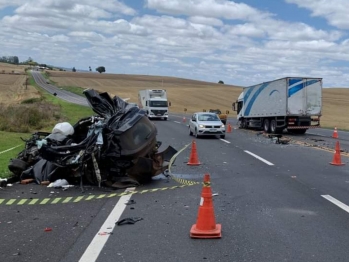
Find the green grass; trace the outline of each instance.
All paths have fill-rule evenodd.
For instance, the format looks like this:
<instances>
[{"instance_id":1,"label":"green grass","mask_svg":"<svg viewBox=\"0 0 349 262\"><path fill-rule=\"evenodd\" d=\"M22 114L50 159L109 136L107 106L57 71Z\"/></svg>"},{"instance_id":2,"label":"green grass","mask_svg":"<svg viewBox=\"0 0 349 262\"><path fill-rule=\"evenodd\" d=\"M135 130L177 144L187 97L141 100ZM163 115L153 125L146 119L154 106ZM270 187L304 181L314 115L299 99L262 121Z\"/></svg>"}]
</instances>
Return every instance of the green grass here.
<instances>
[{"instance_id":1,"label":"green grass","mask_svg":"<svg viewBox=\"0 0 349 262\"><path fill-rule=\"evenodd\" d=\"M19 152L23 150L24 148L24 143L21 139L20 137L24 138L22 139L27 139L31 137L31 134L6 132L0 131L0 176L2 178L7 177L11 174L10 173L7 167L11 158L15 158ZM2 152L9 149L14 148L12 147L19 146L14 149L11 150L4 153L1 153Z\"/></svg>"},{"instance_id":2,"label":"green grass","mask_svg":"<svg viewBox=\"0 0 349 262\"><path fill-rule=\"evenodd\" d=\"M58 87L63 90L68 91L72 93L76 94L80 96L85 97L85 94L84 96L83 91L86 89L76 86L61 86L56 83L58 82L53 81L48 77L50 77L49 73L45 72L46 73L42 73L43 77L47 80L52 84Z\"/></svg>"},{"instance_id":3,"label":"green grass","mask_svg":"<svg viewBox=\"0 0 349 262\"><path fill-rule=\"evenodd\" d=\"M40 91L42 95L44 100L60 106L61 110L62 118L73 125L80 119L86 117L90 116L95 114L91 108L89 107L73 104L60 99L48 93L36 84L34 80L30 74L30 78L29 79L30 85L34 86ZM43 130L46 131L48 130Z\"/></svg>"},{"instance_id":4,"label":"green grass","mask_svg":"<svg viewBox=\"0 0 349 262\"><path fill-rule=\"evenodd\" d=\"M62 90L68 91L75 94L79 95L83 97L85 97L85 94L84 96L83 92L85 89L80 87L72 86L59 86L59 88L64 89Z\"/></svg>"},{"instance_id":5,"label":"green grass","mask_svg":"<svg viewBox=\"0 0 349 262\"><path fill-rule=\"evenodd\" d=\"M0 154L0 178L8 177L10 173L7 166L11 158L15 158L20 151L23 150L25 144L20 137L27 139L31 137L32 133L24 133L6 132L0 131L0 152L2 152L13 147L20 146L7 152ZM29 81L32 86L34 86L41 92L43 100L60 106L61 119L68 122L73 125L81 119L95 114L91 108L83 106L77 105L61 100L50 94L45 91L35 84L35 82L30 74L30 78ZM55 125L48 125L40 130L35 131L42 131L51 132L54 126Z\"/></svg>"}]
</instances>

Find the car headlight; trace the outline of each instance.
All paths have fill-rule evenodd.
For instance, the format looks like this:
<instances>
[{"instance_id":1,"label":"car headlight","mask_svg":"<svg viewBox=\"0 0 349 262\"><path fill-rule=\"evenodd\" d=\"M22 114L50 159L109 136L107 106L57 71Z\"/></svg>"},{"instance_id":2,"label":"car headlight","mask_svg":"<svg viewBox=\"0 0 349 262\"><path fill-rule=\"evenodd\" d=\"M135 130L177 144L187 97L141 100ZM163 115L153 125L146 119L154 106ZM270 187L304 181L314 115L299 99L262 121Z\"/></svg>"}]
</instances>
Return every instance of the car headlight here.
<instances>
[{"instance_id":1,"label":"car headlight","mask_svg":"<svg viewBox=\"0 0 349 262\"><path fill-rule=\"evenodd\" d=\"M205 126L201 124L200 123L199 128L204 128Z\"/></svg>"},{"instance_id":2,"label":"car headlight","mask_svg":"<svg viewBox=\"0 0 349 262\"><path fill-rule=\"evenodd\" d=\"M223 124L222 123L221 128L224 128L226 126Z\"/></svg>"}]
</instances>

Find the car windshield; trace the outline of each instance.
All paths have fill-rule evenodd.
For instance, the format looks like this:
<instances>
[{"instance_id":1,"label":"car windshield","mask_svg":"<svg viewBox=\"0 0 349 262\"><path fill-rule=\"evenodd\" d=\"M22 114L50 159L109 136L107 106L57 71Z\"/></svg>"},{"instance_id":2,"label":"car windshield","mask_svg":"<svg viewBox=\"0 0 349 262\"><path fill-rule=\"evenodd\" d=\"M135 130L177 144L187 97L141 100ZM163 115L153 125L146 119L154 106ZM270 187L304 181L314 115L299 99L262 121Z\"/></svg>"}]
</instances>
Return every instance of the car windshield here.
<instances>
[{"instance_id":1,"label":"car windshield","mask_svg":"<svg viewBox=\"0 0 349 262\"><path fill-rule=\"evenodd\" d=\"M150 107L166 107L168 106L167 101L150 101Z\"/></svg>"},{"instance_id":2,"label":"car windshield","mask_svg":"<svg viewBox=\"0 0 349 262\"><path fill-rule=\"evenodd\" d=\"M219 117L217 115L213 114L200 114L202 115L198 115L198 120L201 121L220 121Z\"/></svg>"}]
</instances>

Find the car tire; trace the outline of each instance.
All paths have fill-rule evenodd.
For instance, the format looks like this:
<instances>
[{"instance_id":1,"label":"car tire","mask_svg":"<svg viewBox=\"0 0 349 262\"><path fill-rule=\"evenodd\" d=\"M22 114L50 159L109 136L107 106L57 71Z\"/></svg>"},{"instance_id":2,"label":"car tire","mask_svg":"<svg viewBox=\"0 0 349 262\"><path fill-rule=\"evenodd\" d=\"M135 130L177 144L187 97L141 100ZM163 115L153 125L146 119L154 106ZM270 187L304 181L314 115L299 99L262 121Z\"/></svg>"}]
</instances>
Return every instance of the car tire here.
<instances>
[{"instance_id":1,"label":"car tire","mask_svg":"<svg viewBox=\"0 0 349 262\"><path fill-rule=\"evenodd\" d=\"M198 129L195 129L195 133L194 134L196 138L200 138L199 137L197 130Z\"/></svg>"},{"instance_id":2,"label":"car tire","mask_svg":"<svg viewBox=\"0 0 349 262\"><path fill-rule=\"evenodd\" d=\"M190 128L189 126L189 136L192 136L193 134L193 133Z\"/></svg>"},{"instance_id":3,"label":"car tire","mask_svg":"<svg viewBox=\"0 0 349 262\"><path fill-rule=\"evenodd\" d=\"M27 169L29 165L28 164L28 163L22 160L18 159L11 159L9 164L8 167L8 168L14 175L18 176L22 175L20 174Z\"/></svg>"},{"instance_id":4,"label":"car tire","mask_svg":"<svg viewBox=\"0 0 349 262\"><path fill-rule=\"evenodd\" d=\"M220 135L221 140L222 139L225 139L225 135Z\"/></svg>"}]
</instances>

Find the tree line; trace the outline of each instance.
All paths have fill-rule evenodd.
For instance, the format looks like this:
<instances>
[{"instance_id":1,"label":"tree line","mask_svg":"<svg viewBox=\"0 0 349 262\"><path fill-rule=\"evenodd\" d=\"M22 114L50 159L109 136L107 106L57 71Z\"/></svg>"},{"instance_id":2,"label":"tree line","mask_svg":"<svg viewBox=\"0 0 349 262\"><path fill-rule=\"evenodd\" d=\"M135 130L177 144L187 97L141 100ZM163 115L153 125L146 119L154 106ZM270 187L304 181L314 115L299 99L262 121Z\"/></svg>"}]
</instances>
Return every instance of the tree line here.
<instances>
[{"instance_id":1,"label":"tree line","mask_svg":"<svg viewBox=\"0 0 349 262\"><path fill-rule=\"evenodd\" d=\"M19 64L19 60L17 56L1 56L0 58L0 62L14 64L18 65Z\"/></svg>"},{"instance_id":2,"label":"tree line","mask_svg":"<svg viewBox=\"0 0 349 262\"><path fill-rule=\"evenodd\" d=\"M40 64L36 62L30 57L26 60L20 63L19 60L18 56L0 56L0 62L13 64L18 65L18 64L35 66L46 67L50 69L53 67L49 67L45 64ZM106 72L106 70L104 66L100 66L95 69L95 70L100 73ZM74 66L72 69L73 72L76 72L76 70ZM89 71L92 71L91 66L89 66Z\"/></svg>"}]
</instances>

